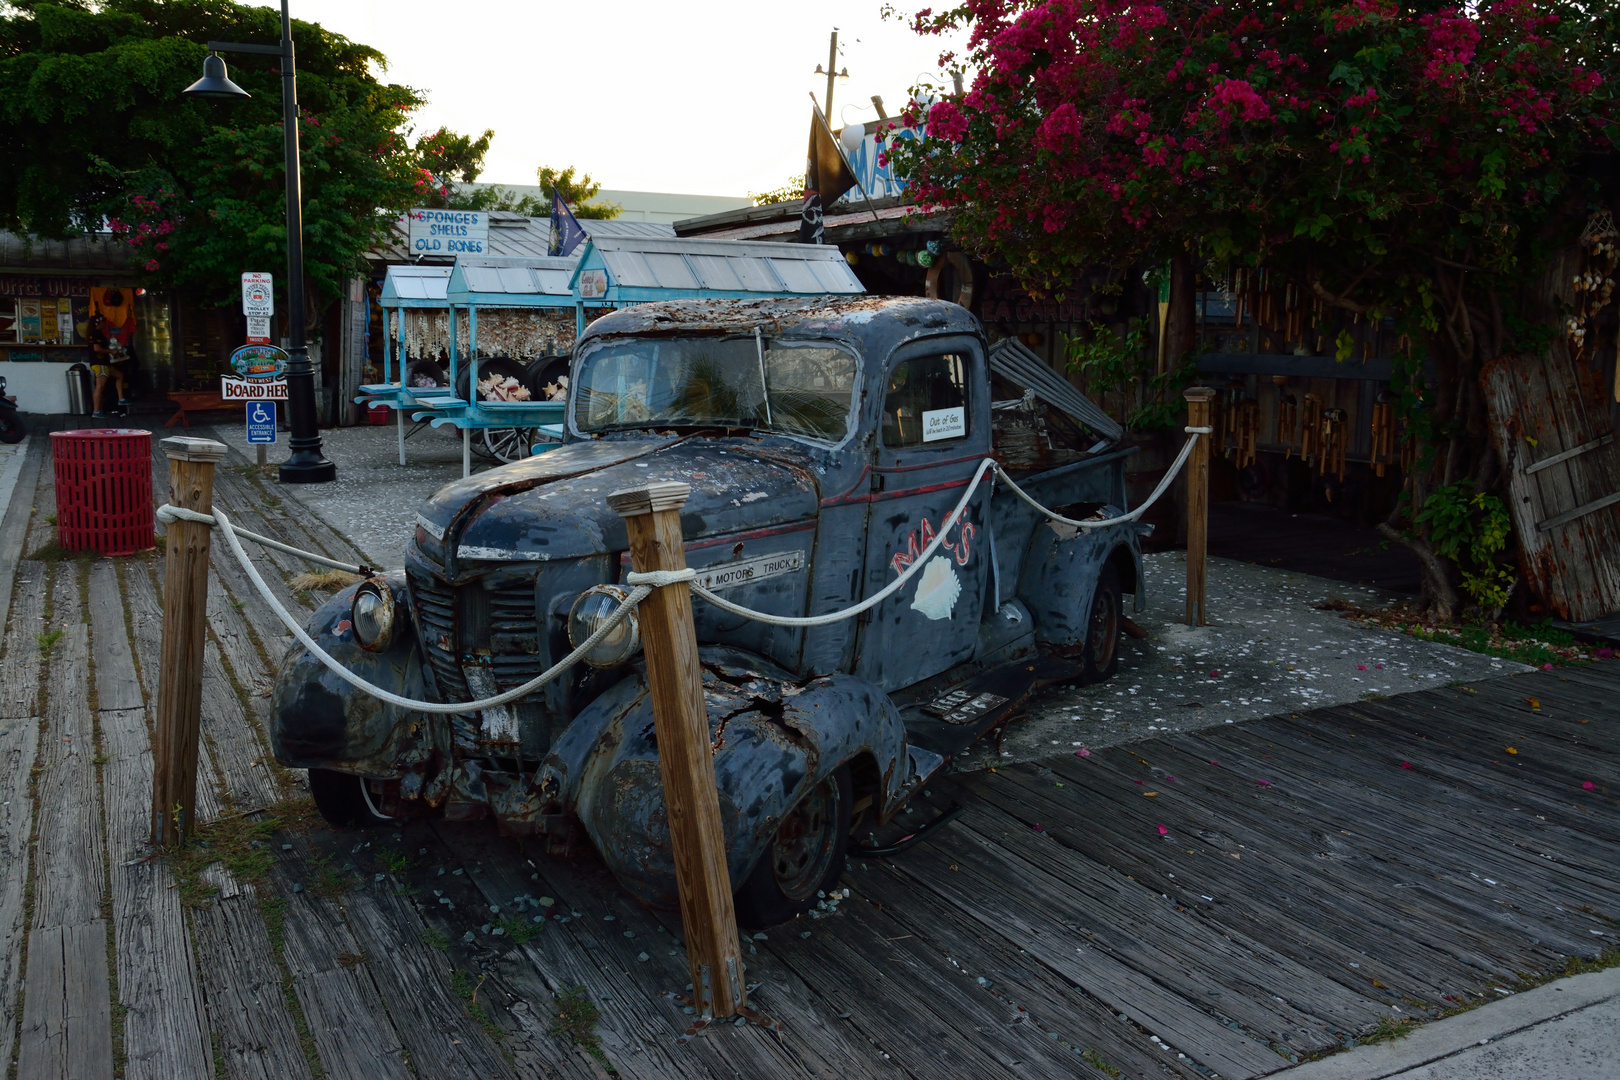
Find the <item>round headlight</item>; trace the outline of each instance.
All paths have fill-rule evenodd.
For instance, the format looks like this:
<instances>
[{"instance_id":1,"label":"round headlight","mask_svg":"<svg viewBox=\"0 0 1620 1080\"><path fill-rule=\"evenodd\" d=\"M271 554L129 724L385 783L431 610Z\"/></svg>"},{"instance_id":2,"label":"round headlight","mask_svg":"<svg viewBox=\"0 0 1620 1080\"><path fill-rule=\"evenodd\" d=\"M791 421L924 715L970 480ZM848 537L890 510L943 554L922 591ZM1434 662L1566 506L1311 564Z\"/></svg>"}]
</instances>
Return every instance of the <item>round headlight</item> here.
<instances>
[{"instance_id":1,"label":"round headlight","mask_svg":"<svg viewBox=\"0 0 1620 1080\"><path fill-rule=\"evenodd\" d=\"M391 641L394 625L394 606L392 592L384 582L371 580L362 584L353 597L351 609L351 621L357 643L369 651L378 652L385 650Z\"/></svg>"},{"instance_id":2,"label":"round headlight","mask_svg":"<svg viewBox=\"0 0 1620 1080\"><path fill-rule=\"evenodd\" d=\"M608 620L611 615L627 598L627 591L615 585L598 585L582 593L572 606L568 618L568 635L572 649L577 649ZM633 609L589 651L582 657L586 662L598 668L607 668L623 664L640 649L639 623Z\"/></svg>"}]
</instances>

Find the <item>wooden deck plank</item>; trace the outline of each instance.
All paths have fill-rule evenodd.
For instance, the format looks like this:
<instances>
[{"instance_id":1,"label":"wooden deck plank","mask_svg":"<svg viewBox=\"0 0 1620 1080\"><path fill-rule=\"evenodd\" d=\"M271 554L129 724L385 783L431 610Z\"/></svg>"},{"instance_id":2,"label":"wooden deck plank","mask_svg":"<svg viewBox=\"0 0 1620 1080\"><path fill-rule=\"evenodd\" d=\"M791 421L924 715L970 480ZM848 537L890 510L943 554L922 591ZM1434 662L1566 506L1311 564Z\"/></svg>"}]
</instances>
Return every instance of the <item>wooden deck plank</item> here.
<instances>
[{"instance_id":1,"label":"wooden deck plank","mask_svg":"<svg viewBox=\"0 0 1620 1080\"><path fill-rule=\"evenodd\" d=\"M18 571L24 552L24 542L34 509L36 488L44 459L49 456L48 444L36 436L27 445L27 455L17 476L6 511L0 518L0 633L4 632L8 619ZM4 695L0 693L0 715L5 708Z\"/></svg>"},{"instance_id":2,"label":"wooden deck plank","mask_svg":"<svg viewBox=\"0 0 1620 1080\"><path fill-rule=\"evenodd\" d=\"M1395 765L1386 765L1382 771L1398 777L1404 791L1387 790L1381 777L1355 784L1355 808L1360 824L1355 831L1378 847L1385 858L1446 883L1457 902L1468 906L1478 920L1511 927L1525 939L1542 938L1541 948L1555 947L1568 951L1580 948L1585 928L1570 929L1541 919L1539 932L1526 920L1534 916L1502 904L1503 893L1485 880L1511 881L1521 896L1553 909L1581 905L1594 895L1612 895L1600 882L1578 870L1538 858L1510 844L1493 843L1481 835L1480 823L1512 806L1481 801L1472 814L1455 814L1480 820L1448 820L1447 810L1466 797L1455 789L1436 790L1437 785ZM1320 762L1286 748L1279 735L1258 730L1251 735L1234 731L1223 740L1226 757L1240 762L1246 753L1257 759L1263 747L1273 752L1265 763L1288 788L1290 796L1327 811L1344 805L1344 791L1320 774Z\"/></svg>"},{"instance_id":3,"label":"wooden deck plank","mask_svg":"<svg viewBox=\"0 0 1620 1080\"><path fill-rule=\"evenodd\" d=\"M938 888L920 888L885 861L859 862L859 870L845 879L855 885L854 902L876 903L907 932L960 963L966 971L984 973L991 985L986 988L1040 1031L1081 1052L1088 1050L1129 1076L1147 1076L1182 1063L1130 1023L1122 1021L1111 1008L1031 957L1015 942L965 918L941 899Z\"/></svg>"},{"instance_id":4,"label":"wooden deck plank","mask_svg":"<svg viewBox=\"0 0 1620 1080\"><path fill-rule=\"evenodd\" d=\"M30 1080L102 1080L113 1076L110 998L107 991L108 981L105 922L100 919L78 924L37 927L29 934L29 977L19 1041L17 1076Z\"/></svg>"},{"instance_id":5,"label":"wooden deck plank","mask_svg":"<svg viewBox=\"0 0 1620 1080\"><path fill-rule=\"evenodd\" d=\"M1021 768L999 770L1007 785L976 785L974 791L1033 822L1038 820L1053 839L1139 881L1148 882L1217 927L1267 927L1266 943L1324 979L1378 999L1410 997L1440 1004L1448 984L1444 975L1472 978L1478 972L1421 943L1389 960L1367 956L1392 933L1412 933L1421 923L1391 915L1388 905L1374 905L1331 886L1315 869L1288 864L1274 858L1233 860L1236 843L1211 844L1248 824L1209 816L1201 835L1176 843L1126 844L1118 834L1135 829L1157 837L1153 820L1109 814L1107 830L1096 827L1113 808L1107 799L1071 778L1056 781L1027 774ZM1046 797L1056 783L1064 783L1065 802ZM1334 920L1331 930L1322 927L1324 907L1331 904ZM1388 989L1378 994L1371 982L1376 979ZM1259 840L1258 834L1239 832L1248 841Z\"/></svg>"},{"instance_id":6,"label":"wooden deck plank","mask_svg":"<svg viewBox=\"0 0 1620 1080\"><path fill-rule=\"evenodd\" d=\"M589 915L568 941L583 942L591 953L604 952L598 966L633 980L655 1027L667 1029L666 1041L677 1035L684 1019L660 993L684 986L689 976L684 952L672 944L676 938L658 928L679 921L675 913L651 913L632 901L598 864L569 864L535 857L532 867L500 853L509 842L490 837L482 873L472 877L486 898L508 909L515 895L541 895L540 888L554 889L553 897ZM867 1040L856 1037L836 1015L843 1011L806 986L789 966L776 960L767 950L758 947L747 959L747 980L762 983L751 1003L783 1023L786 1045L812 1074L819 1077L866 1076L883 1077L897 1074L900 1066L884 1059ZM538 881L525 879L520 870L529 868L540 876ZM542 937L564 928L553 921Z\"/></svg>"},{"instance_id":7,"label":"wooden deck plank","mask_svg":"<svg viewBox=\"0 0 1620 1080\"><path fill-rule=\"evenodd\" d=\"M1015 1008L983 986L951 956L943 954L875 907L855 902L831 919L798 921L776 928L769 950L813 986L826 987L843 997L853 1026L914 1075L963 1078L1077 1075L1098 1076L1079 1056L1022 1019Z\"/></svg>"},{"instance_id":8,"label":"wooden deck plank","mask_svg":"<svg viewBox=\"0 0 1620 1080\"><path fill-rule=\"evenodd\" d=\"M322 1068L331 1080L406 1080L414 1075L406 1062L404 1048L370 975L357 961L361 954L335 903L312 896L307 890L294 893L279 873L274 878L278 894L287 899L284 922L286 932L285 959L293 977L296 994L315 1043Z\"/></svg>"},{"instance_id":9,"label":"wooden deck plank","mask_svg":"<svg viewBox=\"0 0 1620 1080\"><path fill-rule=\"evenodd\" d=\"M213 1036L229 1080L308 1080L311 1074L284 991L281 976L255 894L249 889L228 886L211 902L190 913L196 941L196 954Z\"/></svg>"},{"instance_id":10,"label":"wooden deck plank","mask_svg":"<svg viewBox=\"0 0 1620 1080\"><path fill-rule=\"evenodd\" d=\"M102 775L119 999L124 1008L124 1075L128 1080L206 1077L213 1071L204 1007L180 900L166 862L149 856L152 763L146 718L125 623L125 614L115 566L100 560L90 568L88 601L102 739Z\"/></svg>"},{"instance_id":11,"label":"wooden deck plank","mask_svg":"<svg viewBox=\"0 0 1620 1080\"><path fill-rule=\"evenodd\" d=\"M374 888L363 886L345 897L345 913L411 1062L420 1075L445 1080L483 1080L513 1076L498 1048L471 1018L450 989L452 965L423 941L424 925L407 903L392 893L395 886L385 881Z\"/></svg>"},{"instance_id":12,"label":"wooden deck plank","mask_svg":"<svg viewBox=\"0 0 1620 1080\"><path fill-rule=\"evenodd\" d=\"M1193 850L1231 861L1242 873L1214 893L1224 902L1244 889L1243 881L1252 873L1288 898L1318 897L1327 909L1364 918L1373 935L1424 942L1475 971L1495 970L1490 939L1467 926L1466 910L1445 897L1412 891L1413 878L1346 845L1345 815L1298 806L1274 786L1261 786L1213 749L1203 747L1203 754L1174 752L1191 745L1183 738L1094 752L1088 762L1053 760L1051 768L1067 782L1091 791L1098 803L1111 805L1110 830L1097 830L1086 842L1107 848L1105 857L1127 867L1147 867L1150 880L1177 870L1171 865L1159 866L1151 847L1128 840L1134 835L1156 840L1156 826L1169 820L1176 835L1199 839ZM1120 801L1117 791L1138 779L1153 780L1159 793L1151 803L1132 785L1137 797ZM1166 764L1137 766L1145 753ZM1429 958L1409 952L1422 970ZM1217 881L1235 870L1211 870ZM1436 974L1458 973L1446 964ZM1179 893L1191 901L1189 883ZM1202 872L1186 864L1180 871Z\"/></svg>"},{"instance_id":13,"label":"wooden deck plank","mask_svg":"<svg viewBox=\"0 0 1620 1080\"><path fill-rule=\"evenodd\" d=\"M1091 929L1084 944L1166 985L1176 986L1190 1001L1209 1000L1220 993L1219 1012L1270 1042L1287 1044L1300 1052L1314 1052L1337 1043L1333 1032L1372 1027L1388 1011L1358 991L1326 981L1232 925L1216 927L1191 914L1192 909L1168 902L1158 884L1146 886L1054 839L1054 832L1035 833L1013 804L992 810L969 806L962 823L1022 863L1004 860L1008 898L1025 906L1049 906L1058 901L1069 919ZM985 791L1004 783L999 775L974 787ZM1051 878L1064 883L1054 894Z\"/></svg>"},{"instance_id":14,"label":"wooden deck plank","mask_svg":"<svg viewBox=\"0 0 1620 1080\"><path fill-rule=\"evenodd\" d=\"M105 877L102 818L95 773L95 730L88 697L88 639L75 566L59 563L51 579L53 611L47 633L60 633L48 656L49 695L37 764L38 837L34 875L34 927L77 925L100 919Z\"/></svg>"},{"instance_id":15,"label":"wooden deck plank","mask_svg":"<svg viewBox=\"0 0 1620 1080\"><path fill-rule=\"evenodd\" d=\"M939 897L990 931L1009 937L1051 969L1152 1033L1171 1040L1206 1066L1232 1080L1274 1070L1281 1059L1266 1043L1228 1027L1227 1022L1094 944L1087 937L1082 945L1072 925L1078 906L1066 882L1046 872L1008 860L998 838L989 838L953 824L950 848L928 843L910 852L896 869L919 887L934 888ZM1115 935L1128 936L1132 923L1112 927ZM1086 924L1107 933L1109 924ZM950 874L949 887L935 887Z\"/></svg>"},{"instance_id":16,"label":"wooden deck plank","mask_svg":"<svg viewBox=\"0 0 1620 1080\"><path fill-rule=\"evenodd\" d=\"M600 937L580 934L571 925L551 921L536 939L518 948L522 958L542 978L549 994L581 984L602 1012L597 1034L608 1059L624 1076L638 1078L697 1078L711 1075L691 1048L674 1046L684 1020L671 1004L656 997L661 990L679 988L684 982L647 985L643 976L632 977L604 951ZM480 902L507 905L517 895L550 896L559 901L553 913L572 911L570 894L557 884L574 868L565 866L553 877L554 864L538 858L530 865L499 853L500 842L488 825L456 825L435 820L429 824L437 842L429 845L431 864L470 871L458 876L450 873L432 878L460 908L442 924L456 942L474 916L463 913ZM551 1002L529 1001L529 1005L549 1016L556 1011ZM650 939L653 935L643 924L637 932ZM423 896L429 908L442 906Z\"/></svg>"},{"instance_id":17,"label":"wooden deck plank","mask_svg":"<svg viewBox=\"0 0 1620 1080\"><path fill-rule=\"evenodd\" d=\"M30 865L33 807L30 789L31 769L37 757L39 730L44 719L36 715L12 715L9 709L0 708L0 949L0 1066L10 1064L17 1027L22 954L27 927L25 920L25 897ZM43 603L46 585L43 564L27 563L19 574L8 627L0 638L0 696L13 707L37 704L38 651L37 636L43 628ZM26 686L12 684L9 679L33 678Z\"/></svg>"}]
</instances>

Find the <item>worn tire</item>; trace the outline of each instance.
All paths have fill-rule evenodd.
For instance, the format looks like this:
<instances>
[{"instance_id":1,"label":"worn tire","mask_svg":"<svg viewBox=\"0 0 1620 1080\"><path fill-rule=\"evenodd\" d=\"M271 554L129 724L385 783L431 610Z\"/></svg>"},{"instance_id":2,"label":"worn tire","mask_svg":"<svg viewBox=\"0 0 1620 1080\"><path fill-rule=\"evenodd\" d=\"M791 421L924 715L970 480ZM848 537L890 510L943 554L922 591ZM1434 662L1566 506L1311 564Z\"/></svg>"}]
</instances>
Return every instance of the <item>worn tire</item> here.
<instances>
[{"instance_id":1,"label":"worn tire","mask_svg":"<svg viewBox=\"0 0 1620 1080\"><path fill-rule=\"evenodd\" d=\"M407 387L419 387L425 384L442 387L448 385L447 371L436 362L424 359L410 361L407 368L406 377Z\"/></svg>"},{"instance_id":2,"label":"worn tire","mask_svg":"<svg viewBox=\"0 0 1620 1080\"><path fill-rule=\"evenodd\" d=\"M516 379L519 383L526 386L526 367L522 362L505 357L491 357L478 360L479 381L496 374ZM457 397L464 401L468 400L468 391L470 379L470 369L463 363L458 369L455 388Z\"/></svg>"},{"instance_id":3,"label":"worn tire","mask_svg":"<svg viewBox=\"0 0 1620 1080\"><path fill-rule=\"evenodd\" d=\"M1120 577L1117 567L1110 561L1100 571L1094 591L1086 628L1086 637L1082 653L1082 681L1089 684L1101 682L1113 677L1117 672L1119 664L1119 646L1123 615Z\"/></svg>"},{"instance_id":4,"label":"worn tire","mask_svg":"<svg viewBox=\"0 0 1620 1080\"><path fill-rule=\"evenodd\" d=\"M394 819L376 813L369 801L364 787L365 779L354 774L322 769L310 768L308 772L310 792L323 818L333 826L346 827L383 824Z\"/></svg>"},{"instance_id":5,"label":"worn tire","mask_svg":"<svg viewBox=\"0 0 1620 1080\"><path fill-rule=\"evenodd\" d=\"M527 366L523 382L530 389L532 401L547 401L543 388L548 384L555 383L559 376L568 376L571 368L571 361L569 356L543 356L534 360Z\"/></svg>"},{"instance_id":6,"label":"worn tire","mask_svg":"<svg viewBox=\"0 0 1620 1080\"><path fill-rule=\"evenodd\" d=\"M843 764L803 797L783 821L771 843L760 856L751 874L734 893L739 924L750 929L765 929L813 909L822 895L834 888L843 871L849 840L853 794L850 769Z\"/></svg>"},{"instance_id":7,"label":"worn tire","mask_svg":"<svg viewBox=\"0 0 1620 1080\"><path fill-rule=\"evenodd\" d=\"M18 415L8 410L0 414L0 443L13 444L19 443L27 436L26 428Z\"/></svg>"}]
</instances>

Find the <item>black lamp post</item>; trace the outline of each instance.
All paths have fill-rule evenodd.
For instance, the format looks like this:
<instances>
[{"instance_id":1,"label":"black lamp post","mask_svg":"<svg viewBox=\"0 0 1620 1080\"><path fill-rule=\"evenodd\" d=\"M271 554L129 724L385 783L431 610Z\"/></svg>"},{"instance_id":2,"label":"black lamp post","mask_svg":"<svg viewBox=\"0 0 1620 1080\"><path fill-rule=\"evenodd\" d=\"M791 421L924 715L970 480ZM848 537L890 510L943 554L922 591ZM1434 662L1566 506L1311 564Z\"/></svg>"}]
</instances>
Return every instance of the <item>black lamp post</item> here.
<instances>
[{"instance_id":1,"label":"black lamp post","mask_svg":"<svg viewBox=\"0 0 1620 1080\"><path fill-rule=\"evenodd\" d=\"M295 59L287 0L281 0L281 43L276 46L209 41L203 68L203 77L183 91L184 95L240 99L251 95L229 80L222 52L265 54L278 57L281 61L285 150L287 251L288 263L287 303L289 324L288 407L291 457L279 467L279 477L283 483L318 483L336 480L336 466L323 456L316 418L313 370L309 360L305 333L301 201L301 176L296 89Z\"/></svg>"}]
</instances>

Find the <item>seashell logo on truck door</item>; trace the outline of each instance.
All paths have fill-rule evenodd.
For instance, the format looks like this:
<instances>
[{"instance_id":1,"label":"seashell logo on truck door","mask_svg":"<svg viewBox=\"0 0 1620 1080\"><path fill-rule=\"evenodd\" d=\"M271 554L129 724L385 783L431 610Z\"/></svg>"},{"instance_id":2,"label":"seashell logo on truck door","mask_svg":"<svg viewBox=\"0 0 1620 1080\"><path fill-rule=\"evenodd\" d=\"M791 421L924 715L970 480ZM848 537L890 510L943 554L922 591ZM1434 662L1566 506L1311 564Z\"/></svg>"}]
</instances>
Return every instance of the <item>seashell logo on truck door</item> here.
<instances>
[{"instance_id":1,"label":"seashell logo on truck door","mask_svg":"<svg viewBox=\"0 0 1620 1080\"><path fill-rule=\"evenodd\" d=\"M951 558L943 554L935 555L922 571L910 607L931 620L949 619L962 592L961 582L952 561L959 565L966 565L971 557L971 543L977 529L963 512L956 542L947 538L941 541L941 549L950 553ZM930 521L924 516L919 527L908 534L906 551L893 554L890 567L898 574L918 560L922 551L935 539L936 533Z\"/></svg>"}]
</instances>

